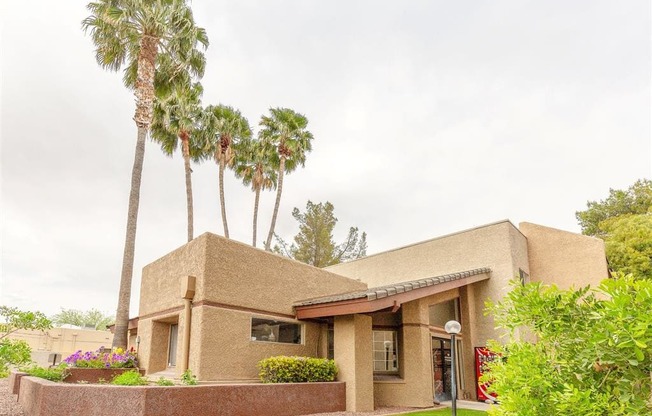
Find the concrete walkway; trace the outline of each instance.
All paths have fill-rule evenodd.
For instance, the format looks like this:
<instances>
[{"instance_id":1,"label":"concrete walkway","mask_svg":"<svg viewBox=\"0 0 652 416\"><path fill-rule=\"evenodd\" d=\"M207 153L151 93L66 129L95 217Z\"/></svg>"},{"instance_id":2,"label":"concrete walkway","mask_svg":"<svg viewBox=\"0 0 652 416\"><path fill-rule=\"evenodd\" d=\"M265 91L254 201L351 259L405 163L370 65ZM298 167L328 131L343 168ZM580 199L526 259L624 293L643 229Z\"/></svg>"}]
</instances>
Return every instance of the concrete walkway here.
<instances>
[{"instance_id":1,"label":"concrete walkway","mask_svg":"<svg viewBox=\"0 0 652 416\"><path fill-rule=\"evenodd\" d=\"M457 408L466 409L486 411L493 405L481 402L461 400L457 400ZM440 403L450 408L452 405L452 401L444 401Z\"/></svg>"}]
</instances>

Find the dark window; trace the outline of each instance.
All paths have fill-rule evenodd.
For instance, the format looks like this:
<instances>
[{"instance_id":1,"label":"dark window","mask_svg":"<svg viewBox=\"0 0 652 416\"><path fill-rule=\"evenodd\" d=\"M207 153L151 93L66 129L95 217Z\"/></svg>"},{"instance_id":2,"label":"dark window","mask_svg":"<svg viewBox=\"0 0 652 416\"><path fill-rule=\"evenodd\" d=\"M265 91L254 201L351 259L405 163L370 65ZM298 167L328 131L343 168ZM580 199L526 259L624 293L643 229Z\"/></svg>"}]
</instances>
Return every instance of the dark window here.
<instances>
[{"instance_id":1,"label":"dark window","mask_svg":"<svg viewBox=\"0 0 652 416\"><path fill-rule=\"evenodd\" d=\"M328 348L327 353L327 358L330 359L334 359L334 328L333 324L329 324L328 326L327 341Z\"/></svg>"},{"instance_id":2,"label":"dark window","mask_svg":"<svg viewBox=\"0 0 652 416\"><path fill-rule=\"evenodd\" d=\"M460 321L459 304L459 298L450 300L429 306L429 323L431 326L435 326L443 328L448 321L453 320Z\"/></svg>"},{"instance_id":3,"label":"dark window","mask_svg":"<svg viewBox=\"0 0 652 416\"><path fill-rule=\"evenodd\" d=\"M284 343L301 344L302 327L300 324L274 320L259 318L252 318L251 331L251 340L256 341L275 342Z\"/></svg>"}]
</instances>

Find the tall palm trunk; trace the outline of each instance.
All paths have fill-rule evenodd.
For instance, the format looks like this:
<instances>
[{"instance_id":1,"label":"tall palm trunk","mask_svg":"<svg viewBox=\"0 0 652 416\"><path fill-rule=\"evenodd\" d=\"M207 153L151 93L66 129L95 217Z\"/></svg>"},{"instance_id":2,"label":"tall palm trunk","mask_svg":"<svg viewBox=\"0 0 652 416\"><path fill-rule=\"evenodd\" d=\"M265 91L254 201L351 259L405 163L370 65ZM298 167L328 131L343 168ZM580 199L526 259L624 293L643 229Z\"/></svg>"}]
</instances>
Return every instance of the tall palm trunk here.
<instances>
[{"instance_id":1,"label":"tall palm trunk","mask_svg":"<svg viewBox=\"0 0 652 416\"><path fill-rule=\"evenodd\" d=\"M180 137L182 144L182 152L184 161L186 189L187 205L187 237L189 243L194 237L194 220L193 203L191 174L192 172L190 163L189 146L189 137L187 132L181 132Z\"/></svg>"},{"instance_id":2,"label":"tall palm trunk","mask_svg":"<svg viewBox=\"0 0 652 416\"><path fill-rule=\"evenodd\" d=\"M225 162L224 157L219 157L219 192L221 209L221 213L224 231L224 236L229 239L229 233L227 220L226 213L224 191L223 179L225 167Z\"/></svg>"},{"instance_id":3,"label":"tall palm trunk","mask_svg":"<svg viewBox=\"0 0 652 416\"><path fill-rule=\"evenodd\" d=\"M151 36L144 35L140 41L140 52L138 59L137 78L135 92L137 102L134 120L137 126L137 139L134 163L133 165L124 251L114 334L112 346L116 348L126 348L128 343L128 333L129 315L137 223L139 207L140 189L144 156L146 136L152 121L154 94L154 86L155 64L157 56L159 39Z\"/></svg>"},{"instance_id":4,"label":"tall palm trunk","mask_svg":"<svg viewBox=\"0 0 652 416\"><path fill-rule=\"evenodd\" d=\"M279 166L279 171L277 191L276 200L269 232L265 244L265 251L271 251L271 241L274 234L275 225L279 208L283 184L283 179L285 167L285 155L281 154Z\"/></svg>"},{"instance_id":5,"label":"tall palm trunk","mask_svg":"<svg viewBox=\"0 0 652 416\"><path fill-rule=\"evenodd\" d=\"M256 247L257 233L257 220L258 214L259 200L261 189L260 187L257 187L255 191L255 201L254 205L253 222L253 239L252 243L253 247Z\"/></svg>"}]
</instances>

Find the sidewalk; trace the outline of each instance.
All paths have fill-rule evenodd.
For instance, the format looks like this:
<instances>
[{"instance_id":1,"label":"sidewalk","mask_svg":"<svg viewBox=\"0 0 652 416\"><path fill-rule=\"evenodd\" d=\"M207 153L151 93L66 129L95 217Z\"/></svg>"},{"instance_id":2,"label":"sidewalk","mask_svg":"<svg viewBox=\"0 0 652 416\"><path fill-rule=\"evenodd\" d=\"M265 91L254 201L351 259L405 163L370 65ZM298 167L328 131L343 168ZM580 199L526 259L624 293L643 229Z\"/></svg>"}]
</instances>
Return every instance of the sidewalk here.
<instances>
[{"instance_id":1,"label":"sidewalk","mask_svg":"<svg viewBox=\"0 0 652 416\"><path fill-rule=\"evenodd\" d=\"M457 400L457 408L465 409L478 410L487 411L492 405L485 403L481 402L461 400ZM444 401L441 404L451 408L452 402L450 401Z\"/></svg>"}]
</instances>

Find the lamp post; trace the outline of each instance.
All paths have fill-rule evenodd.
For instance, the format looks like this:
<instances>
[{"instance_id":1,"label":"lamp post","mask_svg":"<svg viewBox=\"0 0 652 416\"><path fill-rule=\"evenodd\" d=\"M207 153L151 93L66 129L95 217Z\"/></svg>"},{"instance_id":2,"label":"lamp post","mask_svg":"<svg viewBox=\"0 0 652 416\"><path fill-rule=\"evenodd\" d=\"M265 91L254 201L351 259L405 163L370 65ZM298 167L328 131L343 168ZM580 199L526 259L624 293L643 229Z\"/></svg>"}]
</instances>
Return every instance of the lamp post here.
<instances>
[{"instance_id":1,"label":"lamp post","mask_svg":"<svg viewBox=\"0 0 652 416\"><path fill-rule=\"evenodd\" d=\"M447 333L451 335L451 377L452 385L451 389L452 403L452 416L456 416L457 385L456 374L456 343L455 336L461 332L461 324L455 320L451 320L446 323L444 328Z\"/></svg>"},{"instance_id":2,"label":"lamp post","mask_svg":"<svg viewBox=\"0 0 652 416\"><path fill-rule=\"evenodd\" d=\"M392 343L391 341L387 340L385 342L384 340L385 354L385 363L386 371L389 371L389 351L391 347Z\"/></svg>"}]
</instances>

